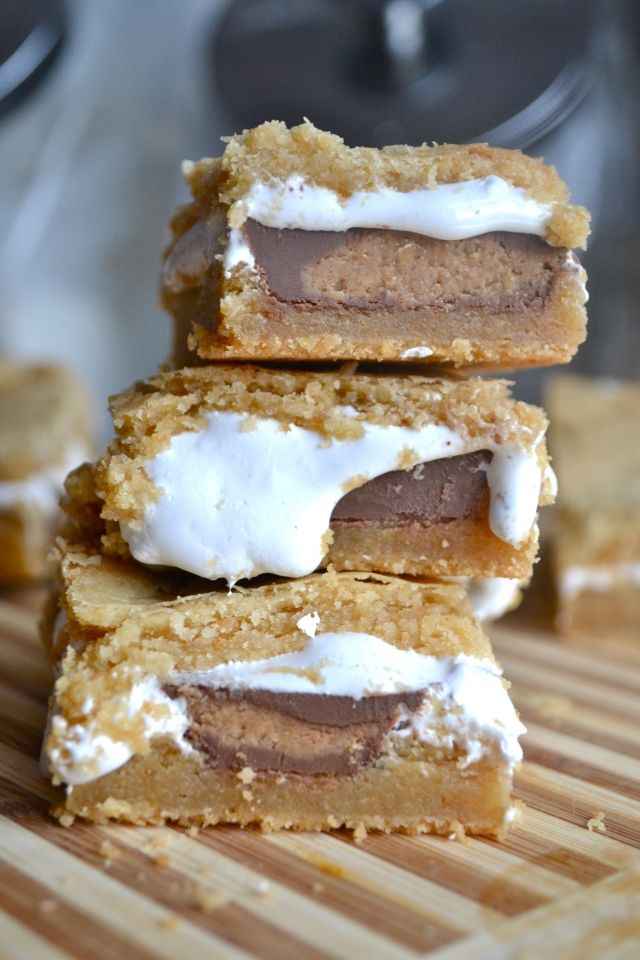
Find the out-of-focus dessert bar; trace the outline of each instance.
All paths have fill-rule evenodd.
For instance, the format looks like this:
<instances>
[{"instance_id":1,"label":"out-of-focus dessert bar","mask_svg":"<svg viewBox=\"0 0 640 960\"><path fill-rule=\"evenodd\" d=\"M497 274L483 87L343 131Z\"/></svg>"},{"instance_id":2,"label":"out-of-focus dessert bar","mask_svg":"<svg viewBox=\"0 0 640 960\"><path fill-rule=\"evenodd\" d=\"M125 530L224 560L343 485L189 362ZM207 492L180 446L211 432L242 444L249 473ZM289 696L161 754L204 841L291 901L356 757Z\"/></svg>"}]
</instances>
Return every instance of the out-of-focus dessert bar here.
<instances>
[{"instance_id":1,"label":"out-of-focus dessert bar","mask_svg":"<svg viewBox=\"0 0 640 960\"><path fill-rule=\"evenodd\" d=\"M568 189L552 167L515 151L491 148L484 144L348 149L339 137L316 129L309 121L291 129L273 121L229 139L222 157L185 165L194 200L174 217L163 279L163 302L176 320L176 366L185 362L187 344L203 359L375 360L442 363L512 368L567 362L585 337L585 274L571 248L586 246L589 218L585 208L570 205Z\"/></svg>"},{"instance_id":2,"label":"out-of-focus dessert bar","mask_svg":"<svg viewBox=\"0 0 640 960\"><path fill-rule=\"evenodd\" d=\"M558 603L557 627L567 634L591 634L604 640L611 636L629 635L640 641L640 385L607 379L597 380L565 375L555 377L548 385L547 401L552 427L552 450L559 483L559 498L553 519L553 551Z\"/></svg>"}]
</instances>

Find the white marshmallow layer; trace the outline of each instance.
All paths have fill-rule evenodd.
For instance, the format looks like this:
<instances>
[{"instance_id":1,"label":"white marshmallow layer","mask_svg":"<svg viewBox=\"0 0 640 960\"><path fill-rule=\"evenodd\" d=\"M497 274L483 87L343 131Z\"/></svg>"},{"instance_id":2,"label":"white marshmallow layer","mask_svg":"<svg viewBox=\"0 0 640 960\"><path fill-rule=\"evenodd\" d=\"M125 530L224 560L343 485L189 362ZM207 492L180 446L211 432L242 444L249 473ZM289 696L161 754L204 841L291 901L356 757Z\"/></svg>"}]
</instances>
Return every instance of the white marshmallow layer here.
<instances>
[{"instance_id":1,"label":"white marshmallow layer","mask_svg":"<svg viewBox=\"0 0 640 960\"><path fill-rule=\"evenodd\" d=\"M358 700L364 697L429 689L424 706L414 714L401 717L391 736L414 737L423 742L461 750L461 766L478 760L489 751L497 751L511 767L523 757L518 737L525 732L509 697L498 667L490 661L464 656L437 658L398 648L370 634L343 632L313 635L301 651L256 661L231 661L207 671L171 673L165 682L237 690L249 689L282 692L348 696ZM93 704L86 704L87 720L70 725L59 715L52 722L58 745L48 753L50 772L69 785L85 783L122 766L135 752L130 743L105 735L90 715ZM118 698L123 717L143 716L146 738L160 736L172 739L182 751L193 751L184 736L189 724L185 699L168 697L157 678L153 677L132 684L129 696ZM308 621L317 624L315 612L309 612Z\"/></svg>"},{"instance_id":2,"label":"white marshmallow layer","mask_svg":"<svg viewBox=\"0 0 640 960\"><path fill-rule=\"evenodd\" d=\"M385 187L370 191L357 191L344 198L331 190L308 183L298 174L283 181L255 182L246 195L233 206L234 218L250 218L265 226L274 228L341 232L353 228L373 228L412 232L443 240L459 240L495 231L526 233L543 237L553 206L539 203L524 191L495 176L403 192ZM234 228L229 231L228 244L224 258L224 267L227 274L236 265L256 266L254 259L240 229Z\"/></svg>"},{"instance_id":3,"label":"white marshmallow layer","mask_svg":"<svg viewBox=\"0 0 640 960\"><path fill-rule=\"evenodd\" d=\"M439 424L429 424L418 429L362 422L365 436L355 440L329 440L320 433L269 419L247 420L242 414L214 411L207 414L205 429L175 435L167 448L145 463L145 471L160 493L146 509L141 520L131 523L121 522L120 529L135 559L146 564L175 567L209 579L225 578L229 583L266 573L290 577L305 576L317 568L326 553L331 512L347 490L394 469L484 449L492 450L493 459L486 469L491 496L490 527L497 537L516 545L529 535L535 522L542 479L535 445L529 450L496 443L485 437L473 438Z\"/></svg>"}]
</instances>

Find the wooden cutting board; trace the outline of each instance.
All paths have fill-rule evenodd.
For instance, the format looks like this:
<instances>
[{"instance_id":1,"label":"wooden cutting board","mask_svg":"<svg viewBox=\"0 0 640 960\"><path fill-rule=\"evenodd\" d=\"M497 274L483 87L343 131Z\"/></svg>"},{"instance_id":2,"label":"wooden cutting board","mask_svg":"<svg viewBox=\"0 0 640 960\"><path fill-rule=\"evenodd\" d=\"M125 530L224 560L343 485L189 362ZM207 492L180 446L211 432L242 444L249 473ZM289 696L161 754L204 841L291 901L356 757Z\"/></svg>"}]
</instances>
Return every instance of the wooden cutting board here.
<instances>
[{"instance_id":1,"label":"wooden cutting board","mask_svg":"<svg viewBox=\"0 0 640 960\"><path fill-rule=\"evenodd\" d=\"M399 958L593 960L640 957L640 646L599 649L560 645L550 634L522 617L492 628L497 654L513 684L511 693L530 732L525 741L526 760L514 791L526 806L521 819L502 845L483 840L371 835L357 846L348 834L261 834L224 827L191 833L169 828L97 827L79 823L64 830L47 813L52 790L37 769L50 677L36 637L39 593L32 590L0 598L0 764L1 806L0 957L24 960L75 957L84 960L124 960L224 958Z\"/></svg>"}]
</instances>

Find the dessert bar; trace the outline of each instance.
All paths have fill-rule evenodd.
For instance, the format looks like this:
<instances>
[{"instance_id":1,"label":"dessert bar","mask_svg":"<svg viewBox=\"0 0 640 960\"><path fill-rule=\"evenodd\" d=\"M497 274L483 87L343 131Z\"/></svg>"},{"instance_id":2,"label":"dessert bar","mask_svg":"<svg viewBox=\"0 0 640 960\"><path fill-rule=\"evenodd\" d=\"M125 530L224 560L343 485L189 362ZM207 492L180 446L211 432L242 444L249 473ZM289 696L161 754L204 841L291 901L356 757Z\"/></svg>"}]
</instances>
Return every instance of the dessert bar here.
<instances>
[{"instance_id":1,"label":"dessert bar","mask_svg":"<svg viewBox=\"0 0 640 960\"><path fill-rule=\"evenodd\" d=\"M142 563L178 568L209 579L225 578L230 584L264 574L299 578L331 563L338 570L367 570L424 577L464 576L527 579L537 550L537 506L553 499L553 481L544 446L545 418L539 409L513 400L504 381L429 379L417 376L373 375L348 371L312 372L233 366L186 368L154 377L112 400L116 437L95 469L95 485L107 526L101 545L106 553L129 554Z\"/></svg>"},{"instance_id":2,"label":"dessert bar","mask_svg":"<svg viewBox=\"0 0 640 960\"><path fill-rule=\"evenodd\" d=\"M569 192L553 168L520 153L484 145L348 148L338 136L320 131L308 122L291 129L272 121L228 139L223 156L184 166L194 201L175 215L163 276L162 299L176 322L175 366L186 364L190 349L206 359L429 361L450 364L513 368L568 362L585 336L585 274L571 248L585 246L589 221L586 209L569 204Z\"/></svg>"},{"instance_id":3,"label":"dessert bar","mask_svg":"<svg viewBox=\"0 0 640 960\"><path fill-rule=\"evenodd\" d=\"M88 413L89 405L85 389L69 371L52 365L33 365L0 360L0 583L20 583L42 578L48 571L47 556L51 548L58 515L58 503L66 474L89 454L91 430Z\"/></svg>"},{"instance_id":4,"label":"dessert bar","mask_svg":"<svg viewBox=\"0 0 640 960\"><path fill-rule=\"evenodd\" d=\"M560 630L569 634L592 634L604 641L611 636L626 635L640 641L640 386L608 379L596 380L564 375L554 377L547 389L547 401L553 426L553 454L560 485L560 499L553 518L553 545L558 607L557 625Z\"/></svg>"},{"instance_id":5,"label":"dessert bar","mask_svg":"<svg viewBox=\"0 0 640 960\"><path fill-rule=\"evenodd\" d=\"M46 626L47 641L58 670L44 760L56 780L66 785L66 796L57 813L65 823L77 816L99 821L111 818L137 823L258 824L264 829L291 828L321 830L340 827L448 833L453 830L500 836L508 823L512 773L522 756L517 737L523 732L487 638L469 610L463 588L454 584L425 584L370 574L315 574L301 579L211 592L211 584L146 570L135 563L73 549L62 555L60 612L50 611Z\"/></svg>"}]
</instances>

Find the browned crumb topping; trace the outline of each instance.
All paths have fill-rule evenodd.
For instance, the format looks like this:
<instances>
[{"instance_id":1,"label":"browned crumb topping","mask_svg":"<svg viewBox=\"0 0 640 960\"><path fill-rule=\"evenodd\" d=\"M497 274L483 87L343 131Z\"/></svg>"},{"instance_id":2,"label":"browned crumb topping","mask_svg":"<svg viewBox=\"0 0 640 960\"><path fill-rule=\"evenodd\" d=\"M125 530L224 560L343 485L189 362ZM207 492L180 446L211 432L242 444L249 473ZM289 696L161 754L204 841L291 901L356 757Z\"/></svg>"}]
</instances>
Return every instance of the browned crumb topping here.
<instances>
[{"instance_id":1,"label":"browned crumb topping","mask_svg":"<svg viewBox=\"0 0 640 960\"><path fill-rule=\"evenodd\" d=\"M290 175L301 174L311 183L333 190L343 197L357 190L372 190L383 187L404 191L496 175L525 190L539 202L555 204L546 239L552 244L562 246L584 246L589 229L589 217L585 208L569 205L569 191L554 168L516 151L490 147L486 144L452 145L391 146L380 149L365 147L348 148L337 135L319 130L307 121L290 129L282 122L272 121L226 139L226 148L221 159L205 159L196 164L185 164L185 174L197 202L210 210L217 202L230 206L243 198L253 183L287 179ZM240 206L232 213L233 226L240 226L245 215Z\"/></svg>"}]
</instances>

